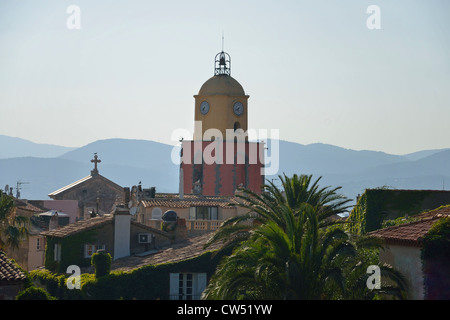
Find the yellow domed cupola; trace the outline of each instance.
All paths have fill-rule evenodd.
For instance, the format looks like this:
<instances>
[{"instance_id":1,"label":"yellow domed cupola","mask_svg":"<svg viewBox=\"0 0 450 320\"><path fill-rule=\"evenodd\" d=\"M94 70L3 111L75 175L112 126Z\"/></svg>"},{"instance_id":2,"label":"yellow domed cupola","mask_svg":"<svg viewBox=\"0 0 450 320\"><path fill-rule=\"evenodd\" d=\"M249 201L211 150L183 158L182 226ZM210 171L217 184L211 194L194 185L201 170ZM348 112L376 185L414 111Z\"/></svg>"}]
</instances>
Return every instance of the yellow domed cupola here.
<instances>
[{"instance_id":1,"label":"yellow domed cupola","mask_svg":"<svg viewBox=\"0 0 450 320\"><path fill-rule=\"evenodd\" d=\"M243 87L235 79L230 76L222 75L215 75L205 82L200 89L198 95L204 96L221 95L245 95Z\"/></svg>"},{"instance_id":2,"label":"yellow domed cupola","mask_svg":"<svg viewBox=\"0 0 450 320\"><path fill-rule=\"evenodd\" d=\"M201 122L201 130L197 126L194 130L194 140L204 140L203 137L206 130L211 129L218 129L222 134L223 139L226 140L226 130L231 129L235 130L240 128L247 132L248 120L248 96L239 82L231 77L231 57L223 51L215 56L214 76L207 80L201 87L197 95L194 95L195 101L195 122Z\"/></svg>"}]
</instances>

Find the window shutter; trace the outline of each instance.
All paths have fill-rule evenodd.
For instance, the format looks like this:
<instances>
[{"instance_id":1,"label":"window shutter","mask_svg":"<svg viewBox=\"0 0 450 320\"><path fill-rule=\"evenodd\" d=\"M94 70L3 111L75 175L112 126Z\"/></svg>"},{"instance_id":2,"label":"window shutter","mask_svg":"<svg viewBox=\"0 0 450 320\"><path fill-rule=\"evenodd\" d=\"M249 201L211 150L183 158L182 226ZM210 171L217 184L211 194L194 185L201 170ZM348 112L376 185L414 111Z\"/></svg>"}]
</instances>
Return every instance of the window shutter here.
<instances>
[{"instance_id":1,"label":"window shutter","mask_svg":"<svg viewBox=\"0 0 450 320\"><path fill-rule=\"evenodd\" d=\"M170 281L169 286L170 284L169 291L169 295L170 295L169 299L172 300L177 299L176 296L178 296L179 292L179 273L170 273Z\"/></svg>"},{"instance_id":2,"label":"window shutter","mask_svg":"<svg viewBox=\"0 0 450 320\"><path fill-rule=\"evenodd\" d=\"M197 276L197 295L199 295L200 296L202 292L206 289L207 283L207 274L205 273L198 273Z\"/></svg>"},{"instance_id":3,"label":"window shutter","mask_svg":"<svg viewBox=\"0 0 450 320\"><path fill-rule=\"evenodd\" d=\"M60 261L61 251L61 247L59 243L55 243L54 246L54 260L56 261Z\"/></svg>"}]
</instances>

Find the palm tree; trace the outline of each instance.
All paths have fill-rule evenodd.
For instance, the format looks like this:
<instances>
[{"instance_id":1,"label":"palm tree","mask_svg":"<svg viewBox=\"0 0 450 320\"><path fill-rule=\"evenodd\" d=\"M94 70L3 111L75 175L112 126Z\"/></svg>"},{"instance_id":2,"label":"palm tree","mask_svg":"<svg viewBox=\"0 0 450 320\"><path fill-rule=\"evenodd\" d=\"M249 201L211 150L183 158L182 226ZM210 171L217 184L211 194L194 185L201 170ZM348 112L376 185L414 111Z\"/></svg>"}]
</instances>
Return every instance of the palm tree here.
<instances>
[{"instance_id":1,"label":"palm tree","mask_svg":"<svg viewBox=\"0 0 450 320\"><path fill-rule=\"evenodd\" d=\"M277 223L281 228L285 229L285 222L279 212L279 207L282 206L289 208L295 212L306 203L313 207L317 216L319 225L322 228L338 222L331 220L330 217L346 212L351 207L347 205L351 200L336 192L342 187L333 188L329 187L319 188L320 177L312 183L312 175L300 175L294 174L291 178L283 174L278 176L282 184L282 189L279 189L273 182L269 181L262 187L266 190L260 195L250 190L242 188L240 189L244 194L237 194L236 197L242 200L239 206L248 209L247 213L229 219L224 222L219 230L213 237L207 245L212 243L221 239L227 239L229 246L244 239L248 236L247 232L256 226L271 221ZM245 222L251 222L250 225Z\"/></svg>"},{"instance_id":2,"label":"palm tree","mask_svg":"<svg viewBox=\"0 0 450 320\"><path fill-rule=\"evenodd\" d=\"M284 174L279 176L282 186L283 193L271 182L266 187L269 194L273 196L278 203L285 203L293 209L296 209L304 203L308 203L317 209L319 223L334 215L340 214L345 212L351 207L346 204L352 200L336 192L342 188L340 187L331 188L330 186L319 188L319 183L322 177L312 182L312 175L300 175L294 174L291 178Z\"/></svg>"},{"instance_id":3,"label":"palm tree","mask_svg":"<svg viewBox=\"0 0 450 320\"><path fill-rule=\"evenodd\" d=\"M352 240L356 249L356 254L351 261L347 263L343 270L346 280L346 290L343 296L338 298L356 300L371 300L377 298L400 299L406 299L406 294L408 287L407 280L400 272L389 265L380 263L378 258L380 249L384 251L383 240L374 237L364 236L358 236ZM380 270L381 285L379 289L374 290L369 289L367 285L367 281L370 275L367 271L369 266L377 266Z\"/></svg>"},{"instance_id":4,"label":"palm tree","mask_svg":"<svg viewBox=\"0 0 450 320\"><path fill-rule=\"evenodd\" d=\"M355 249L348 240L348 236L340 229L336 229L324 232L319 228L317 208L309 204L303 204L296 210L285 204L278 207L279 218L284 220L283 224L269 220L253 229L249 238L236 246L231 256L224 258L219 265L204 294L204 299L320 299L325 297L327 285L331 282L343 290L345 282L340 268L335 262L355 255Z\"/></svg>"},{"instance_id":5,"label":"palm tree","mask_svg":"<svg viewBox=\"0 0 450 320\"><path fill-rule=\"evenodd\" d=\"M0 192L0 249L4 249L6 247L19 248L20 242L23 238L28 236L28 230L27 228L28 218L21 216L17 216L15 213L15 209L14 200L12 197Z\"/></svg>"},{"instance_id":6,"label":"palm tree","mask_svg":"<svg viewBox=\"0 0 450 320\"><path fill-rule=\"evenodd\" d=\"M272 183L266 186L267 192L259 195L245 189L246 195L238 196L244 201L239 205L249 210L246 214L228 219L211 239L208 245L221 239L225 241L225 246L233 246L232 254L223 258L204 293L204 299L349 299L374 298L376 294L395 295L402 298L405 280L392 268L380 266L382 277L391 279L393 286L384 285L382 291L370 291L366 285L368 265L378 263L378 257L374 250L382 246L376 239L365 237L353 238L345 232L341 225L329 223L328 218L337 213L345 212L348 200L336 193L339 188L329 189L329 187L319 189L318 184L320 178L311 184L311 176L294 176L290 178L280 177L284 189L284 193ZM251 220L253 225L242 223Z\"/></svg>"}]
</instances>

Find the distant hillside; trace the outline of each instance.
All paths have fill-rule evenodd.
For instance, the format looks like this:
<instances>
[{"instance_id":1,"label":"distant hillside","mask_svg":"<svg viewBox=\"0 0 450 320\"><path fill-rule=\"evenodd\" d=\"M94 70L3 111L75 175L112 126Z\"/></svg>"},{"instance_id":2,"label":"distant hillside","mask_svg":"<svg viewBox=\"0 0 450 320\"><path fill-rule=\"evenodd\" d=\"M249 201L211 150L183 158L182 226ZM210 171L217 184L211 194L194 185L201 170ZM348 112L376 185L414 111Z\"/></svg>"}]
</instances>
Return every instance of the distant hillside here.
<instances>
[{"instance_id":1,"label":"distant hillside","mask_svg":"<svg viewBox=\"0 0 450 320\"><path fill-rule=\"evenodd\" d=\"M404 155L404 157L408 159L409 160L413 160L413 161L421 159L432 155L440 152L450 150L450 149L446 148L444 149L426 150L416 152Z\"/></svg>"},{"instance_id":2,"label":"distant hillside","mask_svg":"<svg viewBox=\"0 0 450 320\"><path fill-rule=\"evenodd\" d=\"M284 141L279 141L280 165L279 174L286 173L287 175L298 174L313 174L315 178L322 176L321 185L329 185L333 187L342 186L341 193L353 199L367 188L385 187L403 189L413 189L450 190L450 149L429 150L412 154L399 156L373 151L357 151L324 144L303 145ZM277 183L278 175L266 176L266 178ZM268 141L269 151L270 152L270 141Z\"/></svg>"},{"instance_id":3,"label":"distant hillside","mask_svg":"<svg viewBox=\"0 0 450 320\"><path fill-rule=\"evenodd\" d=\"M141 182L144 187L156 186L157 192L178 192L179 165L172 162L171 155L178 159L179 147L146 140L116 139L107 139L93 142L85 146L71 150L65 150L64 147L54 149L57 155L53 157L31 156L33 150L21 149L22 156L8 159L0 159L0 189L4 189L5 183L15 188L17 181L28 182L22 185L22 197L30 199L47 199L49 193L89 175L93 165L90 161L96 151L102 162L99 165L99 173L122 186L132 186ZM315 144L305 145L279 140L279 166L277 174L265 177L278 183L278 174L312 174L317 178L322 175L321 186L342 186L341 193L353 199L367 188L386 187L406 189L421 189L450 190L450 149L430 150L401 156L366 150L358 151L325 144ZM268 140L268 155L276 151L275 144ZM19 150L25 144L21 140L16 140L19 147L11 147ZM4 149L3 141L14 141L9 139L0 140L0 150ZM277 159L272 157L272 162Z\"/></svg>"},{"instance_id":4,"label":"distant hillside","mask_svg":"<svg viewBox=\"0 0 450 320\"><path fill-rule=\"evenodd\" d=\"M19 138L0 135L0 159L31 156L32 157L41 157L50 158L57 157L67 152L76 149L74 148L48 144L42 144L36 143L26 140Z\"/></svg>"},{"instance_id":5,"label":"distant hillside","mask_svg":"<svg viewBox=\"0 0 450 320\"><path fill-rule=\"evenodd\" d=\"M53 158L33 157L23 157L0 159L0 190L7 184L15 189L17 181L26 182L22 186L21 195L29 199L48 199L48 194L58 189L89 175L94 165L89 161L93 158L94 153L97 152L100 160L99 169L100 174L122 186L129 186L136 185L141 181L144 187L156 186L159 192L178 192L178 174L179 166L171 162L172 146L152 141L119 139L109 139L96 141L85 146L68 151ZM179 148L176 147L174 152L179 155Z\"/></svg>"},{"instance_id":6,"label":"distant hillside","mask_svg":"<svg viewBox=\"0 0 450 320\"><path fill-rule=\"evenodd\" d=\"M91 163L86 162L84 163L67 159L55 158L44 158L24 157L22 158L0 159L0 189L4 189L6 184L14 188L14 195L17 181L23 182L21 193L23 198L32 199L49 199L47 195L54 191L89 175L93 167ZM178 186L178 173L177 166L168 166L163 170L157 167L149 168L139 168L130 166L102 163L99 166L99 173L118 184L122 186L129 186L136 185L141 181L144 187L156 186L158 191L163 192L178 192L173 186Z\"/></svg>"},{"instance_id":7,"label":"distant hillside","mask_svg":"<svg viewBox=\"0 0 450 320\"><path fill-rule=\"evenodd\" d=\"M284 141L279 141L280 161L280 168L285 172L289 174L303 172L320 174L337 173L343 174L355 172L367 169L376 166L403 162L408 160L405 157L387 154L382 152L368 151L357 151L326 144L319 143L307 145ZM271 140L268 140L269 154L273 148Z\"/></svg>"},{"instance_id":8,"label":"distant hillside","mask_svg":"<svg viewBox=\"0 0 450 320\"><path fill-rule=\"evenodd\" d=\"M324 176L324 182L333 185L338 185L343 187L343 193L349 197L354 197L355 195L363 193L364 189L368 188L385 187L395 189L450 190L450 149L433 153L429 156L413 161L407 161L377 166L348 174L329 174Z\"/></svg>"},{"instance_id":9,"label":"distant hillside","mask_svg":"<svg viewBox=\"0 0 450 320\"><path fill-rule=\"evenodd\" d=\"M100 167L104 164L110 164L123 165L132 167L149 169L152 168L166 169L171 166L170 156L174 146L147 140L119 139L109 139L105 140L99 140L74 150L68 152L60 156L61 159L67 159L82 162L89 163L96 151L101 161Z\"/></svg>"}]
</instances>

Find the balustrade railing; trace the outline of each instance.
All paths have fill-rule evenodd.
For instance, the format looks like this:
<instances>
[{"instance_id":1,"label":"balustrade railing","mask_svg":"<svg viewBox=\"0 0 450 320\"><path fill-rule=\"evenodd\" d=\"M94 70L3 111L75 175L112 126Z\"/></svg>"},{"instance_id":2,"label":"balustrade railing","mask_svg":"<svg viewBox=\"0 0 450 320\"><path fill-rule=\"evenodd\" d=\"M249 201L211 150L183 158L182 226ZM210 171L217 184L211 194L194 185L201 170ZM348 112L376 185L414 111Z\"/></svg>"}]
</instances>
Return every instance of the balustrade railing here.
<instances>
[{"instance_id":1,"label":"balustrade railing","mask_svg":"<svg viewBox=\"0 0 450 320\"><path fill-rule=\"evenodd\" d=\"M187 220L185 221L186 225L186 229L192 231L214 231L220 228L220 227L223 222L222 220ZM162 220L147 220L147 225L154 228L161 230ZM252 221L247 221L242 224L248 225L252 225Z\"/></svg>"},{"instance_id":2,"label":"balustrade railing","mask_svg":"<svg viewBox=\"0 0 450 320\"><path fill-rule=\"evenodd\" d=\"M186 222L186 226L188 230L212 231L216 230L219 228L223 221L219 220L187 220Z\"/></svg>"}]
</instances>

